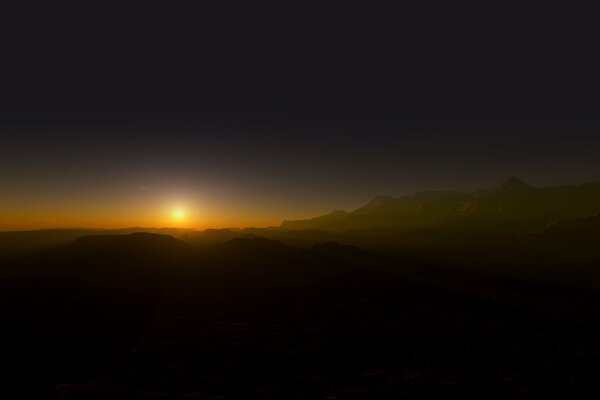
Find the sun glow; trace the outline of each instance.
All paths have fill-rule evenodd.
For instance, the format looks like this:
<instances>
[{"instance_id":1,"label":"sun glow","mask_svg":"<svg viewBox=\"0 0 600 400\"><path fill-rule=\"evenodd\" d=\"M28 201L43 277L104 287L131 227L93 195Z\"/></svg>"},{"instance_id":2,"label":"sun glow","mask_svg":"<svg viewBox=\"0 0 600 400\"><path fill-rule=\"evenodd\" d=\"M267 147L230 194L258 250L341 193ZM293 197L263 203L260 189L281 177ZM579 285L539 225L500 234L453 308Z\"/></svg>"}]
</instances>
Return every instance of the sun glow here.
<instances>
[{"instance_id":1,"label":"sun glow","mask_svg":"<svg viewBox=\"0 0 600 400\"><path fill-rule=\"evenodd\" d=\"M181 208L177 208L173 210L172 215L173 219L177 221L181 221L185 219L186 214L184 209Z\"/></svg>"}]
</instances>

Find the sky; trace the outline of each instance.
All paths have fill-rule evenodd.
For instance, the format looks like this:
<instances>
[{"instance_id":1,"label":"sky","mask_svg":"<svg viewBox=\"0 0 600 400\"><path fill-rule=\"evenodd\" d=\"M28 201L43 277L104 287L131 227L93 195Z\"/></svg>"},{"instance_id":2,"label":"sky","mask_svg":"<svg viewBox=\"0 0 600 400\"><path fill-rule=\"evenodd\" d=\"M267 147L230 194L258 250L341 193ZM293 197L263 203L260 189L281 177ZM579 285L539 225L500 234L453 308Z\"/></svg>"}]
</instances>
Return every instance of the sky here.
<instances>
[{"instance_id":1,"label":"sky","mask_svg":"<svg viewBox=\"0 0 600 400\"><path fill-rule=\"evenodd\" d=\"M393 115L321 115L269 113L171 114L66 114L6 115L1 129L0 166L0 230L11 230L57 227L95 227L106 228L135 226L207 228L279 225L285 219L298 219L321 215L336 209L352 210L361 206L378 194L398 196L424 190L449 190L470 191L497 185L508 176L517 176L537 187L600 181L600 136L596 134L600 121L592 117L573 116Z\"/></svg>"},{"instance_id":2,"label":"sky","mask_svg":"<svg viewBox=\"0 0 600 400\"><path fill-rule=\"evenodd\" d=\"M263 9L253 3L236 8L214 4L191 9L180 7L68 7L52 4L33 9L16 4L6 14L0 97L0 230L63 227L183 226L192 228L277 225L284 219L306 218L339 209L353 210L379 194L401 195L421 190L451 189L468 191L496 185L510 175L540 186L599 181L600 83L596 56L595 13L565 8L485 5L463 9L454 3L387 9L382 6L304 7L285 5ZM173 218L177 209L186 217Z\"/></svg>"}]
</instances>

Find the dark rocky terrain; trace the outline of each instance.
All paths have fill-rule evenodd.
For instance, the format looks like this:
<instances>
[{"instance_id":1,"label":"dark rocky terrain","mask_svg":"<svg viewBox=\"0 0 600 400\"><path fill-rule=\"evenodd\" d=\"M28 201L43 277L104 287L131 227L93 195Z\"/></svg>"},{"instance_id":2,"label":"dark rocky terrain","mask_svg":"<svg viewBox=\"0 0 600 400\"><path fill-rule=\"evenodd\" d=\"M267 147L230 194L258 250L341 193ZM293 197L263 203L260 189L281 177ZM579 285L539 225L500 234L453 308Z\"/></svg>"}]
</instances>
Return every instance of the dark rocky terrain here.
<instances>
[{"instance_id":1,"label":"dark rocky terrain","mask_svg":"<svg viewBox=\"0 0 600 400\"><path fill-rule=\"evenodd\" d=\"M4 361L9 368L6 392L12 392L11 398L88 399L295 398L299 399L426 398L573 398L598 393L600 379L599 309L600 295L596 291L501 278L413 262L369 252L352 246L326 243L305 250L262 238L237 238L209 248L199 249L165 235L134 234L117 236L87 236L68 246L5 262L2 283Z\"/></svg>"}]
</instances>

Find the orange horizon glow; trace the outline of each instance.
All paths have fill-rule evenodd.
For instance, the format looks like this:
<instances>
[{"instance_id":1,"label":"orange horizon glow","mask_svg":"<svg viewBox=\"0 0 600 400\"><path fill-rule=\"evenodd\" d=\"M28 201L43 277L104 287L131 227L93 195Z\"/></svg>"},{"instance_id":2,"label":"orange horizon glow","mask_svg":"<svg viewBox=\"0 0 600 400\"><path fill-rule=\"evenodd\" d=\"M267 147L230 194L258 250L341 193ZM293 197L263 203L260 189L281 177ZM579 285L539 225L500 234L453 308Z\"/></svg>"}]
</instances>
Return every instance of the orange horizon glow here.
<instances>
[{"instance_id":1,"label":"orange horizon glow","mask_svg":"<svg viewBox=\"0 0 600 400\"><path fill-rule=\"evenodd\" d=\"M132 219L116 221L94 221L86 219L70 219L49 217L39 219L34 221L20 220L16 221L4 220L0 228L0 232L9 231L49 229L122 229L135 227L153 229L160 229L164 228L175 229L206 230L204 229L222 229L229 228L238 229L252 227L260 228L276 226L280 225L284 219L262 220L256 220L252 219L227 222L201 223L196 223L192 221L175 221L163 223L153 223L150 221L141 221Z\"/></svg>"},{"instance_id":2,"label":"orange horizon glow","mask_svg":"<svg viewBox=\"0 0 600 400\"><path fill-rule=\"evenodd\" d=\"M235 229L251 227L261 228L279 226L284 220L310 218L330 211L319 207L312 208L297 204L288 213L283 207L279 209L269 204L256 204L251 207L245 204L233 204L188 196L162 196L140 199L133 196L84 199L82 202L78 199L61 199L58 195L57 198L47 198L33 197L4 202L0 207L0 232L45 229L67 229L71 228L92 229L120 229L136 227L143 228L173 228L197 230L231 228Z\"/></svg>"},{"instance_id":3,"label":"orange horizon glow","mask_svg":"<svg viewBox=\"0 0 600 400\"><path fill-rule=\"evenodd\" d=\"M9 231L48 229L74 229L78 228L85 229L121 229L134 227L159 229L163 228L186 229L196 230L233 228L237 229L251 227L261 228L278 226L286 219L304 218L312 215L299 215L293 218L286 216L277 217L263 216L239 216L231 215L225 218L221 215L202 214L193 210L171 208L167 211L148 215L132 213L116 213L112 215L93 213L85 215L70 213L47 212L48 210L37 209L29 212L4 212L0 209L0 232Z\"/></svg>"},{"instance_id":4,"label":"orange horizon glow","mask_svg":"<svg viewBox=\"0 0 600 400\"><path fill-rule=\"evenodd\" d=\"M208 205L190 201L162 201L158 199L154 201L138 202L128 199L110 199L110 201L74 202L68 203L50 202L39 203L31 201L23 202L5 203L0 206L0 231L66 228L114 229L136 227L165 227L200 230L211 228L224 228L263 227L280 225L285 217L269 215L264 211L258 211L250 215L242 210L211 209Z\"/></svg>"}]
</instances>

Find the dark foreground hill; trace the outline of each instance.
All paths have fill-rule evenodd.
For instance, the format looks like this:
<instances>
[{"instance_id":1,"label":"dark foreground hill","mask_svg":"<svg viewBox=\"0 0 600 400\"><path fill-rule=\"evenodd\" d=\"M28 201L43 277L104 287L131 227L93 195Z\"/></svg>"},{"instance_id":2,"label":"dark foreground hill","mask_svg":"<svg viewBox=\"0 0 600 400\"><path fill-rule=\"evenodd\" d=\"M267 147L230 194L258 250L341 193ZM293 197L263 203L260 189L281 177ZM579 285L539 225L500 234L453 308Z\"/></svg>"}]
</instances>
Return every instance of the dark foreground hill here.
<instances>
[{"instance_id":1,"label":"dark foreground hill","mask_svg":"<svg viewBox=\"0 0 600 400\"><path fill-rule=\"evenodd\" d=\"M14 231L0 232L0 257L20 255L32 252L37 252L62 246L67 246L79 237L93 235L122 235L141 232L170 235L177 237L183 237L192 230L169 228L146 228L132 227L121 229L45 229L26 231Z\"/></svg>"},{"instance_id":2,"label":"dark foreground hill","mask_svg":"<svg viewBox=\"0 0 600 400\"><path fill-rule=\"evenodd\" d=\"M3 319L2 339L10 345L5 354L5 359L10 361L15 380L26 387L35 388L56 378L55 373L77 369L108 353L126 348L138 337L144 324L153 313L166 288L172 281L174 270L189 259L190 246L169 236L143 233L135 233L128 235L85 236L77 239L70 245L7 262L1 270L11 269L11 273L0 280L1 290L0 301Z\"/></svg>"},{"instance_id":3,"label":"dark foreground hill","mask_svg":"<svg viewBox=\"0 0 600 400\"><path fill-rule=\"evenodd\" d=\"M262 238L236 238L202 250L167 236L148 234L83 237L70 245L18 261L21 273L2 278L4 363L9 367L8 383L2 389L10 398L77 399L176 399L235 398L293 399L448 398L574 398L599 394L600 353L598 314L600 299L598 292L515 281L414 263L331 242L300 249Z\"/></svg>"}]
</instances>

